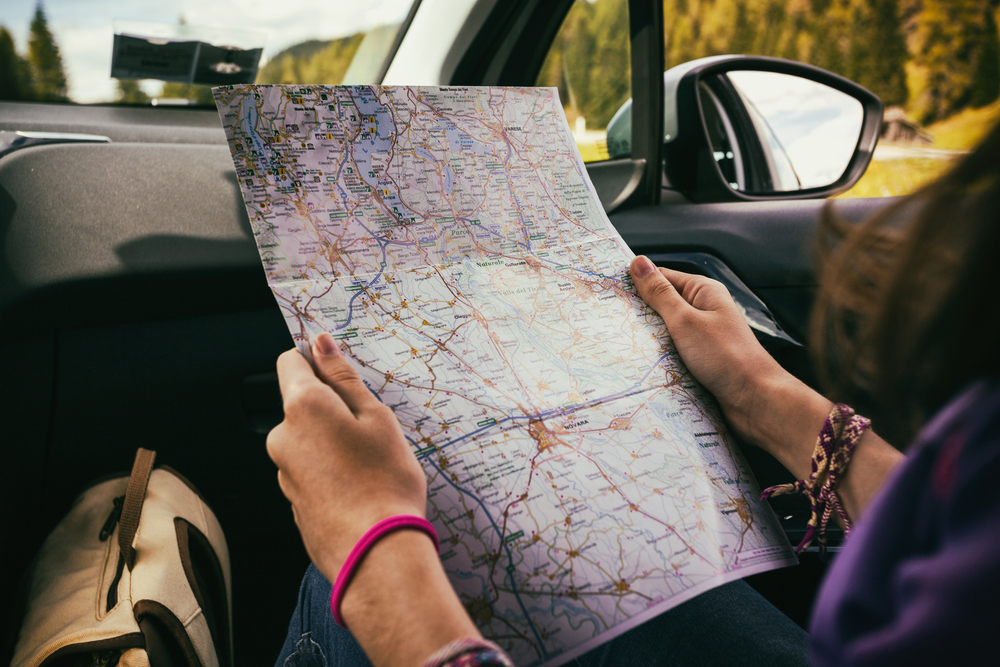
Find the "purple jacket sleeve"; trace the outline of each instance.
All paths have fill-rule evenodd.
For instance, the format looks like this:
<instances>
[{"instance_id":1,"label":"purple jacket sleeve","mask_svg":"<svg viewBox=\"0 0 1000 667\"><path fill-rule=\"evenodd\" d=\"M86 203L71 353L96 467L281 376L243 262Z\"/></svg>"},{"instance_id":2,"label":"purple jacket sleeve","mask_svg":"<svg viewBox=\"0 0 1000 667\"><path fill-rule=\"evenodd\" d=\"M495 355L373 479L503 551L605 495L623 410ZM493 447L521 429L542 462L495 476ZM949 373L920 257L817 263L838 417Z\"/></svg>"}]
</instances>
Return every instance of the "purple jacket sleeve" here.
<instances>
[{"instance_id":1,"label":"purple jacket sleeve","mask_svg":"<svg viewBox=\"0 0 1000 667\"><path fill-rule=\"evenodd\" d=\"M852 665L971 664L990 654L997 658L995 635L996 604L1000 594L1000 440L1000 392L980 389L975 397L935 424L873 502L825 580L812 622L812 656L814 665Z\"/></svg>"}]
</instances>

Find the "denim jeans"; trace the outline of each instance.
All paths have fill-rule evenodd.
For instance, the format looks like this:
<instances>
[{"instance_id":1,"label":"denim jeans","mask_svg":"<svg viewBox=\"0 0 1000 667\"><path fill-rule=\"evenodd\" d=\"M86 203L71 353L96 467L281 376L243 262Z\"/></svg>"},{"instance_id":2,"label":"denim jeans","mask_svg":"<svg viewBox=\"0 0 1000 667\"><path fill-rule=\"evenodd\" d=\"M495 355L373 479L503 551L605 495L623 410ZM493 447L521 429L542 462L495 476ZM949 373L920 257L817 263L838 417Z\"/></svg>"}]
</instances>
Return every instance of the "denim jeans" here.
<instances>
[{"instance_id":1,"label":"denim jeans","mask_svg":"<svg viewBox=\"0 0 1000 667\"><path fill-rule=\"evenodd\" d=\"M757 667L808 666L806 633L744 582L736 581L708 591L583 655L569 664L584 667L649 666L708 666L715 665ZM293 615L286 640L275 667L359 667L371 664L350 632L335 624L330 609L331 584L310 564L300 587L298 605Z\"/></svg>"}]
</instances>

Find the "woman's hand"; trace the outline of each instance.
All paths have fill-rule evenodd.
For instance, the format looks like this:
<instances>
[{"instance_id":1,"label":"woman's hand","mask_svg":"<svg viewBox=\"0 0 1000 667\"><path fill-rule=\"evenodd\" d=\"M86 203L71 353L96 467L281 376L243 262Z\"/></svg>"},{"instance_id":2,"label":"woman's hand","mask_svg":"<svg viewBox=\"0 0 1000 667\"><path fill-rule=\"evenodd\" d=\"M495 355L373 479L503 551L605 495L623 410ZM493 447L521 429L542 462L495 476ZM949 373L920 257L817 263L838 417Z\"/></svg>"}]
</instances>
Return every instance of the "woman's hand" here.
<instances>
[{"instance_id":1,"label":"woman's hand","mask_svg":"<svg viewBox=\"0 0 1000 667\"><path fill-rule=\"evenodd\" d=\"M811 471L811 459L819 431L834 404L784 370L759 344L727 290L722 284L706 277L655 267L647 257L639 256L631 263L631 274L640 296L663 317L678 353L689 370L717 399L728 422L738 436L766 450L782 463L798 479L806 479ZM849 515L856 518L882 485L887 474L901 459L901 454L869 429L859 441L846 475L841 480L837 490Z\"/></svg>"},{"instance_id":2,"label":"woman's hand","mask_svg":"<svg viewBox=\"0 0 1000 667\"><path fill-rule=\"evenodd\" d=\"M278 373L286 418L267 436L267 451L278 467L278 483L290 502L310 559L332 583L352 548L368 529L383 518L399 514L425 516L427 480L392 411L377 400L360 379L330 335L323 333L315 338L312 348L315 371L296 350L286 352L278 359ZM365 555L344 595L340 613L374 665L417 666L440 647L462 638L480 636L449 583L431 540L418 531L398 530L380 539Z\"/></svg>"},{"instance_id":3,"label":"woman's hand","mask_svg":"<svg viewBox=\"0 0 1000 667\"><path fill-rule=\"evenodd\" d=\"M676 349L687 368L702 385L715 396L730 426L739 437L763 448L775 456L800 479L808 474L810 457L818 433L832 406L830 402L783 369L759 344L728 291L721 283L706 277L655 267L647 257L639 256L631 263L631 274L639 294L664 319Z\"/></svg>"},{"instance_id":4,"label":"woman's hand","mask_svg":"<svg viewBox=\"0 0 1000 667\"><path fill-rule=\"evenodd\" d=\"M745 440L753 437L744 417L761 398L761 389L767 381L787 374L759 344L725 286L709 278L663 268L656 269L648 258L641 256L632 261L631 274L640 296L663 318L676 348L688 370L715 396L731 424Z\"/></svg>"},{"instance_id":5,"label":"woman's hand","mask_svg":"<svg viewBox=\"0 0 1000 667\"><path fill-rule=\"evenodd\" d=\"M267 437L268 454L279 468L278 481L283 493L290 500L305 546L314 564L332 582L353 546L375 522L396 514L426 516L426 479L391 410L370 393L328 333L315 338L312 350L316 370L294 349L279 356L277 367L285 418Z\"/></svg>"}]
</instances>

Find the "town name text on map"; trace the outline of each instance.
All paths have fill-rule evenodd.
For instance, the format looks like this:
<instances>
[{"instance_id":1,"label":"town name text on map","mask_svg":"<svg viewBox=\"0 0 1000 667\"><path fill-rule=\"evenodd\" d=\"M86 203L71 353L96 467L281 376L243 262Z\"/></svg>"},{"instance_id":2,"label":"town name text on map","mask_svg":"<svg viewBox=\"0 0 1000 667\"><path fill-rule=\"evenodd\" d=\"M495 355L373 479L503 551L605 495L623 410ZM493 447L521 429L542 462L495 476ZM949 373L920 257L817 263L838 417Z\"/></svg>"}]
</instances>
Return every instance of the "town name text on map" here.
<instances>
[{"instance_id":1,"label":"town name text on map","mask_svg":"<svg viewBox=\"0 0 1000 667\"><path fill-rule=\"evenodd\" d=\"M267 278L299 350L308 354L310 338L326 330L337 339L368 387L393 410L428 477L428 515L441 539L441 559L456 592L483 635L505 648L518 665L559 664L716 585L795 562L793 553L709 396L682 366L661 318L638 298L627 274L633 255L604 213L571 134L555 88L241 85L213 89Z\"/></svg>"}]
</instances>

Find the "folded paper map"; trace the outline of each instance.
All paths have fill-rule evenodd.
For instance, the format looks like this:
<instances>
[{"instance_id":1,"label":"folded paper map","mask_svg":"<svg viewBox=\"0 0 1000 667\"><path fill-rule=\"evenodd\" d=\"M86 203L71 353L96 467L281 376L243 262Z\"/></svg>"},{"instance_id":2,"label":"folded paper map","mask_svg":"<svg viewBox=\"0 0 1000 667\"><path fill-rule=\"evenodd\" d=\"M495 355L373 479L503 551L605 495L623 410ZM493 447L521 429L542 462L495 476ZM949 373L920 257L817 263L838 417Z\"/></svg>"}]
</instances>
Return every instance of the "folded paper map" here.
<instances>
[{"instance_id":1,"label":"folded paper map","mask_svg":"<svg viewBox=\"0 0 1000 667\"><path fill-rule=\"evenodd\" d=\"M242 86L213 89L267 278L299 350L308 354L310 337L327 330L339 341L369 388L393 410L428 477L428 515L442 539L441 560L461 600L484 635L504 647L519 665L559 664L716 585L796 562L792 551L709 396L683 368L660 317L637 297L626 272L633 254L608 220L582 161L555 88Z\"/></svg>"}]
</instances>

